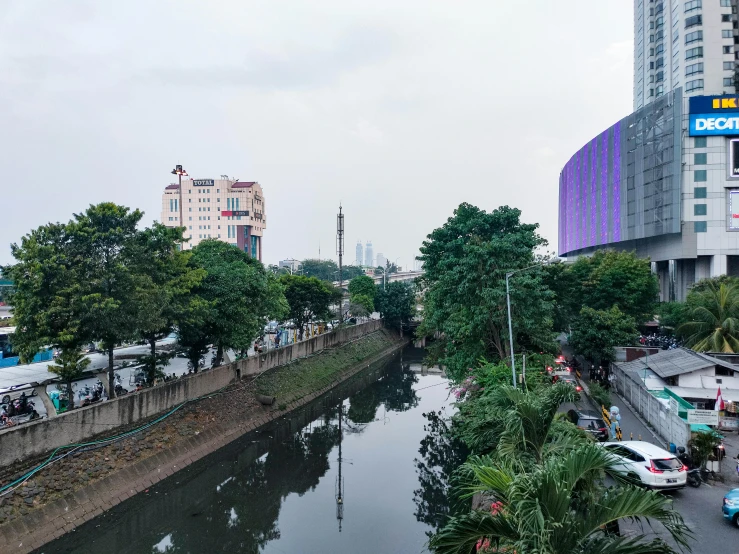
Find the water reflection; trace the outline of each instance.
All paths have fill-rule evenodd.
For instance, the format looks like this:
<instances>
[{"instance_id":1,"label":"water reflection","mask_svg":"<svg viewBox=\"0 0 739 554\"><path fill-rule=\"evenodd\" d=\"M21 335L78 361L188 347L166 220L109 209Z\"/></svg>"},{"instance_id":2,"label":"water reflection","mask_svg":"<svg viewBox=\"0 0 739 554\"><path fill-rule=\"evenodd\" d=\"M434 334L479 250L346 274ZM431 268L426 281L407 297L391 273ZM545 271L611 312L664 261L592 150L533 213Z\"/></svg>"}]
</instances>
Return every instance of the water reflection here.
<instances>
[{"instance_id":1,"label":"water reflection","mask_svg":"<svg viewBox=\"0 0 739 554\"><path fill-rule=\"evenodd\" d=\"M447 456L450 445L439 438L440 427L424 421L423 413L440 409L449 402L443 376L420 376L412 372L408 362L421 362L423 351L405 350L402 364L398 357L332 392L327 398L257 433L250 434L157 485L40 550L44 552L188 553L211 552L422 552L428 532L438 525L437 511L445 514L442 502L445 474L443 463L433 450L440 447Z\"/></svg>"}]
</instances>

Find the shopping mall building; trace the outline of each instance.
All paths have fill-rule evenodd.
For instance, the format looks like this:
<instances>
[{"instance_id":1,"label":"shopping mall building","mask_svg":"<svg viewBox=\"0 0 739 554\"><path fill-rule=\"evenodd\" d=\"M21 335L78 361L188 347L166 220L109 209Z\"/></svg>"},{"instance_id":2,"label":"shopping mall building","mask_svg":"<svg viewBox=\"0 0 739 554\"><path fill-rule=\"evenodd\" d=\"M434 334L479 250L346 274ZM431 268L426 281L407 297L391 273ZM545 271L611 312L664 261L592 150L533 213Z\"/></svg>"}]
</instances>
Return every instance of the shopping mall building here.
<instances>
[{"instance_id":1,"label":"shopping mall building","mask_svg":"<svg viewBox=\"0 0 739 554\"><path fill-rule=\"evenodd\" d=\"M661 300L684 300L689 286L699 279L727 274L739 276L739 96L734 89L738 37L736 0L659 1L635 0L634 112L596 135L570 158L559 176L559 256L572 259L605 248L632 251L651 259L653 271L660 277Z\"/></svg>"},{"instance_id":2,"label":"shopping mall building","mask_svg":"<svg viewBox=\"0 0 739 554\"><path fill-rule=\"evenodd\" d=\"M261 186L256 182L244 182L229 178L213 179L202 179L184 178L181 195L177 182L166 187L162 196L162 208L161 221L166 225L172 227L180 226L180 197L182 202L182 217L185 228L185 238L189 239L185 248L192 248L205 239L216 239L233 244L253 257L262 260L262 239L266 224L265 201Z\"/></svg>"}]
</instances>

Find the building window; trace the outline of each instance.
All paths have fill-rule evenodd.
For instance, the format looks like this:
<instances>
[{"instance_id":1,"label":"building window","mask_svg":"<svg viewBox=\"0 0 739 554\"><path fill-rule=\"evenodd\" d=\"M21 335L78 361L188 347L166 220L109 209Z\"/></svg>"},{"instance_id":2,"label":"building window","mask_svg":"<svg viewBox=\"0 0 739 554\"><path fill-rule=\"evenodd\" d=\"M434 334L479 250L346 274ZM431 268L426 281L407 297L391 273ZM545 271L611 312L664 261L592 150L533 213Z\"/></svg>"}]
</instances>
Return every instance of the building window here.
<instances>
[{"instance_id":1,"label":"building window","mask_svg":"<svg viewBox=\"0 0 739 554\"><path fill-rule=\"evenodd\" d=\"M189 212L192 212L192 207L190 207L188 208Z\"/></svg>"},{"instance_id":2,"label":"building window","mask_svg":"<svg viewBox=\"0 0 739 554\"><path fill-rule=\"evenodd\" d=\"M695 153L694 156L694 165L706 165L707 163L707 153Z\"/></svg>"},{"instance_id":3,"label":"building window","mask_svg":"<svg viewBox=\"0 0 739 554\"><path fill-rule=\"evenodd\" d=\"M694 198L697 199L706 199L707 197L707 187L695 187L694 190Z\"/></svg>"},{"instance_id":4,"label":"building window","mask_svg":"<svg viewBox=\"0 0 739 554\"><path fill-rule=\"evenodd\" d=\"M694 232L697 233L703 233L707 232L707 222L705 221L694 221Z\"/></svg>"},{"instance_id":5,"label":"building window","mask_svg":"<svg viewBox=\"0 0 739 554\"><path fill-rule=\"evenodd\" d=\"M723 86L726 87L732 87L733 85L733 78L724 78L723 81Z\"/></svg>"},{"instance_id":6,"label":"building window","mask_svg":"<svg viewBox=\"0 0 739 554\"><path fill-rule=\"evenodd\" d=\"M724 22L731 22L731 15L729 14L722 14L721 17L721 21Z\"/></svg>"},{"instance_id":7,"label":"building window","mask_svg":"<svg viewBox=\"0 0 739 554\"><path fill-rule=\"evenodd\" d=\"M690 92L696 90L702 90L704 86L704 82L703 79L698 79L686 82L685 90L686 92Z\"/></svg>"},{"instance_id":8,"label":"building window","mask_svg":"<svg viewBox=\"0 0 739 554\"><path fill-rule=\"evenodd\" d=\"M720 6L723 7L731 7L731 0L720 0Z\"/></svg>"},{"instance_id":9,"label":"building window","mask_svg":"<svg viewBox=\"0 0 739 554\"><path fill-rule=\"evenodd\" d=\"M731 54L732 52L732 46L728 45L724 46L723 47L723 53L726 54Z\"/></svg>"},{"instance_id":10,"label":"building window","mask_svg":"<svg viewBox=\"0 0 739 554\"><path fill-rule=\"evenodd\" d=\"M705 137L695 137L694 140L694 147L697 148L703 148L707 147L707 137L703 136Z\"/></svg>"},{"instance_id":11,"label":"building window","mask_svg":"<svg viewBox=\"0 0 739 554\"><path fill-rule=\"evenodd\" d=\"M694 170L694 182L706 182L707 180L707 170Z\"/></svg>"},{"instance_id":12,"label":"building window","mask_svg":"<svg viewBox=\"0 0 739 554\"><path fill-rule=\"evenodd\" d=\"M702 23L702 15L697 15L686 18L685 23L685 27L686 29L697 25L701 25Z\"/></svg>"},{"instance_id":13,"label":"building window","mask_svg":"<svg viewBox=\"0 0 739 554\"><path fill-rule=\"evenodd\" d=\"M702 74L704 65L703 62L696 63L686 66L686 74L685 72L686 77L696 74Z\"/></svg>"},{"instance_id":14,"label":"building window","mask_svg":"<svg viewBox=\"0 0 739 554\"><path fill-rule=\"evenodd\" d=\"M685 44L689 44L697 41L701 41L703 39L703 35L702 30L698 30L700 31L696 31L686 34Z\"/></svg>"},{"instance_id":15,"label":"building window","mask_svg":"<svg viewBox=\"0 0 739 554\"><path fill-rule=\"evenodd\" d=\"M734 70L734 62L732 61L724 61L723 64L723 69L726 70Z\"/></svg>"},{"instance_id":16,"label":"building window","mask_svg":"<svg viewBox=\"0 0 739 554\"><path fill-rule=\"evenodd\" d=\"M702 58L703 56L703 47L694 47L696 48L687 49L686 52L686 60L689 60L697 58Z\"/></svg>"},{"instance_id":17,"label":"building window","mask_svg":"<svg viewBox=\"0 0 739 554\"><path fill-rule=\"evenodd\" d=\"M733 30L729 29L725 29L727 30L722 30L722 38L729 38L729 39L733 38Z\"/></svg>"},{"instance_id":18,"label":"building window","mask_svg":"<svg viewBox=\"0 0 739 554\"><path fill-rule=\"evenodd\" d=\"M687 12L702 8L702 1L700 0L693 0L685 3L685 6L684 11Z\"/></svg>"},{"instance_id":19,"label":"building window","mask_svg":"<svg viewBox=\"0 0 739 554\"><path fill-rule=\"evenodd\" d=\"M706 216L707 214L707 204L695 204L694 207L694 215L699 216Z\"/></svg>"}]
</instances>

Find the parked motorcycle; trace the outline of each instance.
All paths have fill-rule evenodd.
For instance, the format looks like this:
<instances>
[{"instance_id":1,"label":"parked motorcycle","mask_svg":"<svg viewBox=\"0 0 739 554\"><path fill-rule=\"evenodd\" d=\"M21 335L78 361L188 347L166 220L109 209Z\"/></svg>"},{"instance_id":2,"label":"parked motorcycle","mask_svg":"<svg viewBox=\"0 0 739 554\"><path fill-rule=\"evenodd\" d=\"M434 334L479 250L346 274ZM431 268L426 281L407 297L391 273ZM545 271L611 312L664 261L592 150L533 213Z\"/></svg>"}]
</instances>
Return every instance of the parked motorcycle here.
<instances>
[{"instance_id":1,"label":"parked motorcycle","mask_svg":"<svg viewBox=\"0 0 739 554\"><path fill-rule=\"evenodd\" d=\"M122 380L120 376L121 375L116 374L115 379L114 391L116 396L126 395L129 391L125 388L122 385Z\"/></svg>"},{"instance_id":2,"label":"parked motorcycle","mask_svg":"<svg viewBox=\"0 0 739 554\"><path fill-rule=\"evenodd\" d=\"M77 391L78 401L78 407L86 406L101 401L104 395L104 388L101 382L99 381L92 386L86 385Z\"/></svg>"},{"instance_id":3,"label":"parked motorcycle","mask_svg":"<svg viewBox=\"0 0 739 554\"><path fill-rule=\"evenodd\" d=\"M700 472L700 468L694 468L692 458L686 451L685 447L680 446L676 449L678 453L677 457L687 468L687 485L696 488L700 487L702 480ZM739 460L738 463L738 467L737 471L739 472Z\"/></svg>"}]
</instances>

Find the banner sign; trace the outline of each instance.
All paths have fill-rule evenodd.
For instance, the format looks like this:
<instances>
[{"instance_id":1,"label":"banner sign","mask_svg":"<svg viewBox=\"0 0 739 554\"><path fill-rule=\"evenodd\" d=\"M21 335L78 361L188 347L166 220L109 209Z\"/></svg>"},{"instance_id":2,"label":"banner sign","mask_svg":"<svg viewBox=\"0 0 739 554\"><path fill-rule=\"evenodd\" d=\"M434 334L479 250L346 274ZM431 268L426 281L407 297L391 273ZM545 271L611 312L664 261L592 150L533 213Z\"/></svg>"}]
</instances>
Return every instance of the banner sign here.
<instances>
[{"instance_id":1,"label":"banner sign","mask_svg":"<svg viewBox=\"0 0 739 554\"><path fill-rule=\"evenodd\" d=\"M193 182L193 186L195 187L208 186L214 186L214 179L194 179Z\"/></svg>"},{"instance_id":2,"label":"banner sign","mask_svg":"<svg viewBox=\"0 0 739 554\"><path fill-rule=\"evenodd\" d=\"M221 216L249 216L249 211L235 210L233 211L221 211Z\"/></svg>"},{"instance_id":3,"label":"banner sign","mask_svg":"<svg viewBox=\"0 0 739 554\"><path fill-rule=\"evenodd\" d=\"M691 409L687 411L688 424L701 424L717 426L719 421L719 412L716 410Z\"/></svg>"}]
</instances>

